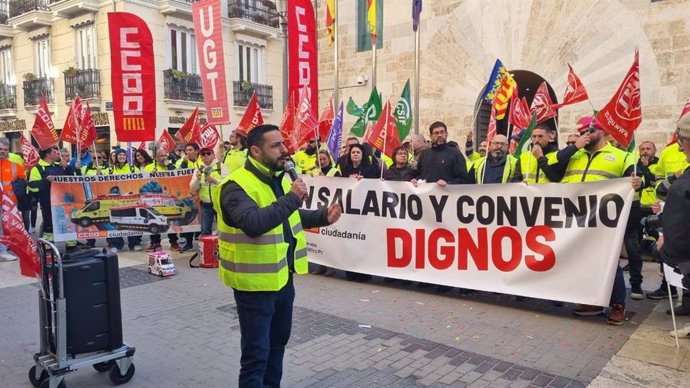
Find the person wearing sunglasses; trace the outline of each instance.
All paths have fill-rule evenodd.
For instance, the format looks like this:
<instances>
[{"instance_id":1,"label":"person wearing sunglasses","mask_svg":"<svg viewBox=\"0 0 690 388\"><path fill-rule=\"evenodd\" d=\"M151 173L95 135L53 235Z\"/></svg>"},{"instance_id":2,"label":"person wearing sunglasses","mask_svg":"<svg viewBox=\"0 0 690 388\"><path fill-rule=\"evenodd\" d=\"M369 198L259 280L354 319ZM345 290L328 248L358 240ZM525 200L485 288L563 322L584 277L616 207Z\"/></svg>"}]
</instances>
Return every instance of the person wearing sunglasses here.
<instances>
[{"instance_id":1,"label":"person wearing sunglasses","mask_svg":"<svg viewBox=\"0 0 690 388\"><path fill-rule=\"evenodd\" d=\"M190 189L194 192L199 192L201 211L201 228L200 235L204 236L213 234L213 222L217 215L213 207L212 194L223 179L230 174L226 166L216 160L214 151L209 148L201 148L200 153L202 164L195 172L190 183Z\"/></svg>"}]
</instances>

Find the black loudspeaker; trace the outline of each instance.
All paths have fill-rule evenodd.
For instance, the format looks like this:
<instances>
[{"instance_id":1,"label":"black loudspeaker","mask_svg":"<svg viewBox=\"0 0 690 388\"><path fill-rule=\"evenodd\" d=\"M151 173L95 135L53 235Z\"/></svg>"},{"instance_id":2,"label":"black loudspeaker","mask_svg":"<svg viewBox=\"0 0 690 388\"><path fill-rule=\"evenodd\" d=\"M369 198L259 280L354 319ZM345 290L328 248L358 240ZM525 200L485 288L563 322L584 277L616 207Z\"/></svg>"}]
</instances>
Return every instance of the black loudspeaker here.
<instances>
[{"instance_id":1,"label":"black loudspeaker","mask_svg":"<svg viewBox=\"0 0 690 388\"><path fill-rule=\"evenodd\" d=\"M66 255L63 260L63 270L64 296L66 300L66 326L67 354L71 355L90 352L115 350L123 345L118 258L116 254L103 252L97 249L82 250L72 255Z\"/></svg>"}]
</instances>

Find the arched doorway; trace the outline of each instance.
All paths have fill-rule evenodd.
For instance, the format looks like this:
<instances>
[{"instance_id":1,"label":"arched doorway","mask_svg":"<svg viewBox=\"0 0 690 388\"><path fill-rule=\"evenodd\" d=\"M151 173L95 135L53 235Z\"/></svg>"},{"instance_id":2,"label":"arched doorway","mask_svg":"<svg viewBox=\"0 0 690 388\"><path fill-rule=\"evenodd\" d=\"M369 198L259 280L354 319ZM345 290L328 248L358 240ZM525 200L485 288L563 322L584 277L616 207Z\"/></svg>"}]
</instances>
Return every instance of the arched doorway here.
<instances>
[{"instance_id":1,"label":"arched doorway","mask_svg":"<svg viewBox=\"0 0 690 388\"><path fill-rule=\"evenodd\" d=\"M520 97L525 97L530 106L537 89L545 79L536 73L526 70L515 70L510 72L518 86L518 93ZM474 110L476 117L474 121L473 128L477 141L486 138L487 130L490 118L491 104L483 99L485 88L483 88L479 94ZM504 118L497 121L497 133L501 134L508 135L508 119L510 112L510 105ZM551 130L557 133L558 127L558 115L545 121L545 124L549 126ZM547 81L546 83L551 99L555 104L559 102L552 87Z\"/></svg>"}]
</instances>

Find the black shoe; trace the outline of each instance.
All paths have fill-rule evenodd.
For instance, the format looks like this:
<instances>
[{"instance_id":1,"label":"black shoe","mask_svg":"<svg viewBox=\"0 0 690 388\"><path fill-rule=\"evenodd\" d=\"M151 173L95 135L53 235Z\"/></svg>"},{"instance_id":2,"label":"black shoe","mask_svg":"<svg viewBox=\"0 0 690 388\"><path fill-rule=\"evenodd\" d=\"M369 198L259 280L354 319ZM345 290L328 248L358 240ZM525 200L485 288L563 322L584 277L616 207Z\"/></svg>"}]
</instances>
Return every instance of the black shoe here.
<instances>
[{"instance_id":1,"label":"black shoe","mask_svg":"<svg viewBox=\"0 0 690 388\"><path fill-rule=\"evenodd\" d=\"M641 290L641 285L637 284L632 284L631 287L630 298L634 300L640 300L644 299L644 293L642 289Z\"/></svg>"},{"instance_id":2,"label":"black shoe","mask_svg":"<svg viewBox=\"0 0 690 388\"><path fill-rule=\"evenodd\" d=\"M674 308L674 312L675 316L690 316L690 306L681 305ZM667 309L666 312L667 315L671 315L671 309Z\"/></svg>"},{"instance_id":3,"label":"black shoe","mask_svg":"<svg viewBox=\"0 0 690 388\"><path fill-rule=\"evenodd\" d=\"M662 284L657 290L650 292L646 293L647 298L655 300L659 300L663 299L668 298L668 293L667 288L665 284ZM672 299L676 299L677 297L677 292L674 286L671 289L671 295Z\"/></svg>"},{"instance_id":4,"label":"black shoe","mask_svg":"<svg viewBox=\"0 0 690 388\"><path fill-rule=\"evenodd\" d=\"M182 253L192 250L193 250L193 244L189 243L180 248L179 252Z\"/></svg>"}]
</instances>

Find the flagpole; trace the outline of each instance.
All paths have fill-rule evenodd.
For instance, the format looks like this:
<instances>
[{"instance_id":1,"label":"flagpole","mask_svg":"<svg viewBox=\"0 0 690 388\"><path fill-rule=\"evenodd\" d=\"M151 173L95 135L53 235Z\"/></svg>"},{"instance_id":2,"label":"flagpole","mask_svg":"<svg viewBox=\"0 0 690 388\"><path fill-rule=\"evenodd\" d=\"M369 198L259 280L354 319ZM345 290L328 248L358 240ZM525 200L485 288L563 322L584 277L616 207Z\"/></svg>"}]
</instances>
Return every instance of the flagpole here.
<instances>
[{"instance_id":1,"label":"flagpole","mask_svg":"<svg viewBox=\"0 0 690 388\"><path fill-rule=\"evenodd\" d=\"M377 46L376 42L372 40L372 88L376 86L377 82L376 73L377 75L377 69L376 50L376 46Z\"/></svg>"},{"instance_id":2,"label":"flagpole","mask_svg":"<svg viewBox=\"0 0 690 388\"><path fill-rule=\"evenodd\" d=\"M415 57L414 61L415 73L415 80L414 103L414 120L415 134L419 134L419 91L420 69L420 28L418 27L415 32Z\"/></svg>"},{"instance_id":3,"label":"flagpole","mask_svg":"<svg viewBox=\"0 0 690 388\"><path fill-rule=\"evenodd\" d=\"M390 111L390 101L388 101L387 104L387 108L386 117L384 123L384 132L383 130L384 135L383 140L384 138L384 142L382 150L381 164L380 175L380 179L383 179L383 177L385 162L382 157L385 156L387 142L388 130ZM385 107L384 110L386 110ZM395 159L394 162L395 164Z\"/></svg>"},{"instance_id":4,"label":"flagpole","mask_svg":"<svg viewBox=\"0 0 690 388\"><path fill-rule=\"evenodd\" d=\"M338 19L339 21L338 12L338 0L334 0L334 14L335 18L333 27L334 35L334 99L336 103L340 101L339 94L339 66L338 43Z\"/></svg>"}]
</instances>

